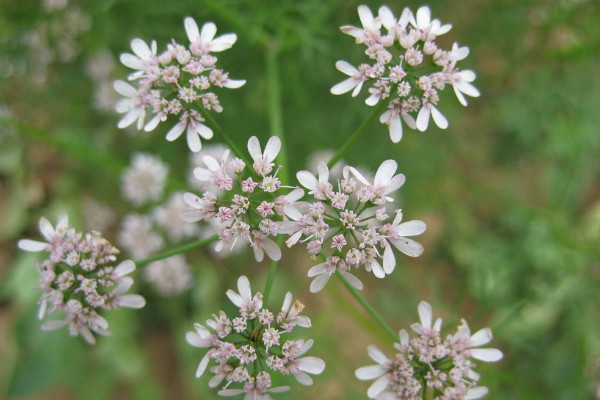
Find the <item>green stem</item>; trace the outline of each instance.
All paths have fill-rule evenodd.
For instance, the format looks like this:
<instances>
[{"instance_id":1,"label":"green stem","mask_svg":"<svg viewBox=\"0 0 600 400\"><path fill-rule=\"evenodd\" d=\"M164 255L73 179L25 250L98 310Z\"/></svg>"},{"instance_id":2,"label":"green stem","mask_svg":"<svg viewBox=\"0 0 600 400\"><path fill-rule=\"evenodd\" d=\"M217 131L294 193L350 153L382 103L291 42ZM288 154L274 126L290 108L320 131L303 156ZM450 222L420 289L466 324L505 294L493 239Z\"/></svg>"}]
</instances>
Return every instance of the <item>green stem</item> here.
<instances>
[{"instance_id":1,"label":"green stem","mask_svg":"<svg viewBox=\"0 0 600 400\"><path fill-rule=\"evenodd\" d=\"M386 332L394 341L399 341L397 333L387 323L384 319L367 300L363 297L361 293L348 282L340 272L336 270L335 274L336 276L350 292L353 296L363 307L377 322Z\"/></svg>"},{"instance_id":2,"label":"green stem","mask_svg":"<svg viewBox=\"0 0 600 400\"><path fill-rule=\"evenodd\" d=\"M218 236L216 235L211 236L211 237L197 241L189 243L185 245L160 253L148 258L136 261L134 262L138 267L142 267L150 263L155 261L164 259L179 254L184 253L200 248L204 247L218 240Z\"/></svg>"},{"instance_id":3,"label":"green stem","mask_svg":"<svg viewBox=\"0 0 600 400\"><path fill-rule=\"evenodd\" d=\"M281 149L278 155L279 164L284 166L279 175L283 184L289 184L288 157L283 124L283 120L281 88L281 83L278 60L279 50L277 40L272 40L266 50L266 68L268 83L268 97L269 119L270 131L271 135L279 137L281 141Z\"/></svg>"},{"instance_id":4,"label":"green stem","mask_svg":"<svg viewBox=\"0 0 600 400\"><path fill-rule=\"evenodd\" d=\"M380 115L383 110L387 107L387 102L381 100L369 117L365 120L362 123L352 135L344 144L334 155L331 160L327 164L330 169L340 160L347 151L362 134L366 132L366 129L369 125L376 117Z\"/></svg>"},{"instance_id":5,"label":"green stem","mask_svg":"<svg viewBox=\"0 0 600 400\"><path fill-rule=\"evenodd\" d=\"M243 160L249 168L252 168L252 161L242 152L240 150L234 142L225 134L223 130L210 113L203 110L201 113L210 127L219 135L220 135L229 147L234 154L239 158Z\"/></svg>"}]
</instances>

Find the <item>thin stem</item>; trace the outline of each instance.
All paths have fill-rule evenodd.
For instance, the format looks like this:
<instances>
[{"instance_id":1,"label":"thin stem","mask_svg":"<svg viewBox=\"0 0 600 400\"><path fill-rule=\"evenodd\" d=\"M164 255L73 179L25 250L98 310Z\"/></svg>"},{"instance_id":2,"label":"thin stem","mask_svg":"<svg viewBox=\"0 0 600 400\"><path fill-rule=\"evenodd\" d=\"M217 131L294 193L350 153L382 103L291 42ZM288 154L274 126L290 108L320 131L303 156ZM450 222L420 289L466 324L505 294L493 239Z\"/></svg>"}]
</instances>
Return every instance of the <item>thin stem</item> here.
<instances>
[{"instance_id":1,"label":"thin stem","mask_svg":"<svg viewBox=\"0 0 600 400\"><path fill-rule=\"evenodd\" d=\"M242 152L240 150L234 142L226 135L221 127L212 116L209 112L203 110L202 112L201 112L206 121L215 132L222 137L231 150L236 156L244 161L249 168L252 168L252 163L248 157Z\"/></svg>"},{"instance_id":2,"label":"thin stem","mask_svg":"<svg viewBox=\"0 0 600 400\"><path fill-rule=\"evenodd\" d=\"M390 327L384 319L367 300L363 297L361 293L348 282L340 272L336 270L335 275L344 285L350 291L353 296L363 307L377 322L386 332L394 341L398 341L398 336L394 329Z\"/></svg>"},{"instance_id":3,"label":"thin stem","mask_svg":"<svg viewBox=\"0 0 600 400\"><path fill-rule=\"evenodd\" d=\"M276 136L280 138L282 146L278 156L279 163L284 166L279 175L283 184L289 184L288 157L283 122L281 87L281 83L278 60L279 50L277 40L272 40L266 50L266 67L268 83L268 100L269 116L270 132L272 136Z\"/></svg>"},{"instance_id":4,"label":"thin stem","mask_svg":"<svg viewBox=\"0 0 600 400\"><path fill-rule=\"evenodd\" d=\"M197 241L192 242L182 246L154 255L154 256L137 261L134 262L139 268L155 261L164 259L182 253L186 253L195 249L201 248L206 246L218 240L218 236L216 235L211 236L211 237Z\"/></svg>"},{"instance_id":5,"label":"thin stem","mask_svg":"<svg viewBox=\"0 0 600 400\"><path fill-rule=\"evenodd\" d=\"M361 124L348 140L344 144L334 155L331 160L327 164L330 169L340 160L347 151L362 134L366 132L366 129L369 125L387 106L387 102L381 100L369 117L361 123Z\"/></svg>"},{"instance_id":6,"label":"thin stem","mask_svg":"<svg viewBox=\"0 0 600 400\"><path fill-rule=\"evenodd\" d=\"M263 303L268 305L268 302L273 284L274 278L277 271L278 261L272 260L270 264L269 271L263 295ZM281 248L283 241L283 236L279 235L277 242L277 245Z\"/></svg>"}]
</instances>

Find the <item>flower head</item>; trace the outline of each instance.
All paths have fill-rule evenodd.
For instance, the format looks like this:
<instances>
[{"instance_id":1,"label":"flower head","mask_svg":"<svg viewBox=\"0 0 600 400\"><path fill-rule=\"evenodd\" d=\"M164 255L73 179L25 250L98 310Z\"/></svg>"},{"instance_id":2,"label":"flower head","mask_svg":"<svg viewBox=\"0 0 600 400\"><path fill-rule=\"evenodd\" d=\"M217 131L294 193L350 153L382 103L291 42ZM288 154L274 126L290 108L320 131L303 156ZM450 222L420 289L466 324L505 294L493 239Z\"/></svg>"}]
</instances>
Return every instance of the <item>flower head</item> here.
<instances>
[{"instance_id":1,"label":"flower head","mask_svg":"<svg viewBox=\"0 0 600 400\"><path fill-rule=\"evenodd\" d=\"M184 19L185 29L190 43L187 47L173 41L162 54L157 53L156 41L149 45L140 39L133 39L131 46L134 54L122 54L120 60L126 66L134 70L128 79L137 83L135 87L123 81L116 81L114 85L116 91L125 97L117 103L116 111L125 114L118 124L119 128L125 128L137 121L137 128L152 131L162 122L169 120L176 121L165 137L169 141L174 141L185 132L188 146L192 152L199 152L202 147L201 138L208 140L212 138L213 132L206 124L201 112L208 111L221 112L223 109L213 88L239 88L245 84L245 80L230 80L228 73L217 67L218 59L211 53L224 51L232 46L237 38L235 34L226 34L215 38L216 26L211 22L204 24L201 31L191 16ZM148 114L152 115L151 119L146 118Z\"/></svg>"},{"instance_id":2,"label":"flower head","mask_svg":"<svg viewBox=\"0 0 600 400\"><path fill-rule=\"evenodd\" d=\"M168 169L167 165L154 155L142 153L135 153L132 158L131 164L124 172L122 176L122 189L123 197L135 205L140 206L149 201L158 201L162 197L168 174Z\"/></svg>"},{"instance_id":3,"label":"flower head","mask_svg":"<svg viewBox=\"0 0 600 400\"><path fill-rule=\"evenodd\" d=\"M18 245L22 250L36 252L48 252L48 258L36 265L40 275L40 288L43 292L40 301L39 319L58 311L64 314L64 319L47 321L42 326L43 330L48 331L67 326L71 335L80 335L91 344L95 343L94 333L102 335L109 335L108 322L102 315L104 311L119 307L140 308L146 304L144 298L136 294L125 294L135 282L128 275L135 270L135 264L128 260L116 265L116 255L120 252L97 232L84 235L70 226L66 215L61 215L55 227L45 218L40 219L40 230L47 242L40 242L26 239L19 241Z\"/></svg>"},{"instance_id":4,"label":"flower head","mask_svg":"<svg viewBox=\"0 0 600 400\"><path fill-rule=\"evenodd\" d=\"M313 340L289 339L288 335L297 327L310 327L310 321L307 317L299 315L304 307L297 301L292 308L292 293L287 294L281 311L277 316L263 305L261 293L252 294L248 279L244 275L238 279L238 293L228 289L226 294L239 311L236 315L231 317L222 311L206 322L206 326L196 323L195 330L187 333L186 338L190 345L208 350L196 370L196 377L201 377L206 371L212 359L215 365L209 369L214 375L209 383L209 387L216 387L227 381L218 394L222 396L232 396L246 393L246 398L261 399L269 399L268 393L275 393L289 390L289 387L271 387L271 375L275 373L294 376L299 383L306 385L312 385L312 379L308 374L315 375L323 372L325 364L320 358L305 355L313 345Z\"/></svg>"},{"instance_id":5,"label":"flower head","mask_svg":"<svg viewBox=\"0 0 600 400\"><path fill-rule=\"evenodd\" d=\"M356 67L345 61L337 61L336 68L349 77L331 88L331 92L337 95L352 91L352 96L357 96L364 86L370 84L369 96L365 101L367 105L374 106L381 102L386 102L388 108L380 115L380 122L388 125L391 141L396 143L401 140L403 133L403 123L410 128L425 131L428 127L431 117L439 128L444 129L448 127L448 121L438 109L439 93L448 85L452 85L460 104L467 105L464 95L475 97L479 96L479 91L471 84L476 77L472 71L456 69L457 62L467 57L469 52L467 47L460 47L455 43L451 50L442 50L435 41L437 37L446 33L451 29L451 24L443 24L437 19L431 19L431 10L426 6L420 7L415 15L406 7L398 20L387 6L379 7L377 17L363 4L357 9L363 27L341 26L342 32L354 37L357 43L364 45L368 61ZM431 63L439 70L424 72L423 66Z\"/></svg>"},{"instance_id":6,"label":"flower head","mask_svg":"<svg viewBox=\"0 0 600 400\"><path fill-rule=\"evenodd\" d=\"M427 388L432 388L435 394L434 398L439 400L462 399L468 400L482 398L488 391L486 387L477 386L480 376L475 371L476 365L471 359L489 362L499 361L503 355L498 349L480 349L479 346L489 343L492 337L490 328L485 328L471 335L466 321L462 320L455 334L442 338L441 331L442 320L438 318L434 323L431 305L423 300L418 307L420 323L413 324L412 329L418 335L412 339L404 329L399 332L400 343L393 344L398 352L394 357L389 358L375 346L369 346L368 353L377 364L363 367L356 370L356 377L361 380L374 380L367 392L368 398L379 399L411 399L420 398L424 383Z\"/></svg>"}]
</instances>

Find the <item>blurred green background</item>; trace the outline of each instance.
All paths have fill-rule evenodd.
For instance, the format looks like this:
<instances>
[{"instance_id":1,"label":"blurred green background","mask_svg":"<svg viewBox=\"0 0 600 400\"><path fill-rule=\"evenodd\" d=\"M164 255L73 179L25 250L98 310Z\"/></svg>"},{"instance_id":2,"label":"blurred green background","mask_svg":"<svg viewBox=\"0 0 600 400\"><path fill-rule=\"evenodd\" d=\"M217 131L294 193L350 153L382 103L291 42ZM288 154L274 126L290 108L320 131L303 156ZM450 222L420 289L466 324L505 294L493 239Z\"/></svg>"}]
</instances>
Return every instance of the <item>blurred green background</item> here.
<instances>
[{"instance_id":1,"label":"blurred green background","mask_svg":"<svg viewBox=\"0 0 600 400\"><path fill-rule=\"evenodd\" d=\"M194 0L68 1L66 8L48 9L54 2L4 0L0 4L0 285L0 399L184 399L217 398L207 387L208 375L197 381L193 375L203 352L187 345L183 334L228 303L224 293L241 273L249 276L255 289L264 286L268 264L256 264L249 252L223 260L201 251L187 257L194 270L194 286L182 296L164 299L141 282L138 289L149 301L143 312L117 311L109 316L113 335L91 348L64 330L42 333L37 315L37 276L32 255L16 251L17 239L37 236L37 220L67 210L74 225L84 230L85 205L92 200L111 207L118 219L130 210L119 195L120 175L134 152L145 151L159 155L171 168L168 191L186 190L188 150L183 139L166 143L164 124L151 134L118 131L111 82L129 73L116 59L134 37L157 40L161 49L172 38L187 44L182 18L191 15L199 22L213 20L221 32L237 32L238 43L220 56L220 63L233 78L249 80L243 89L219 93L225 111L216 117L227 133L242 147L252 134L266 139L269 131L268 94L265 50L255 41L261 31L279 43L283 115L292 172L306 167L307 160L317 151L338 148L371 111L360 99L329 95L329 87L345 78L333 66L338 59L361 63L363 50L337 28L344 24L359 24L355 8L361 3L345 0ZM498 364L481 366L481 384L490 387L489 399L593 399L600 384L600 156L600 3L594 0L451 0L428 2L435 17L453 24L453 30L439 40L448 47L455 41L470 47L472 55L459 66L475 70L482 96L461 108L450 89L445 91L439 106L451 124L445 132L432 127L426 132L407 131L399 145L391 145L386 127L376 122L343 159L350 163L375 169L384 159L395 158L408 181L400 192L405 217L425 220L429 228L420 241L427 247L424 255L415 261L403 257L394 274L381 282L362 273L366 294L394 328L408 327L415 320L418 301L428 300L450 328L464 316L474 330L489 325L506 358ZM313 354L325 359L328 368L309 389L296 384L282 399L365 399L368 385L353 378L354 368L371 363L365 347L373 343L391 352L389 340L336 281L316 296L309 293L306 271L312 264L301 248L285 251L271 298L273 307L278 307L285 291L292 290L306 305L314 327L305 335L317 339ZM387 2L398 16L404 6L417 10L421 2ZM118 223L103 233L114 242ZM374 10L387 3L367 2Z\"/></svg>"}]
</instances>

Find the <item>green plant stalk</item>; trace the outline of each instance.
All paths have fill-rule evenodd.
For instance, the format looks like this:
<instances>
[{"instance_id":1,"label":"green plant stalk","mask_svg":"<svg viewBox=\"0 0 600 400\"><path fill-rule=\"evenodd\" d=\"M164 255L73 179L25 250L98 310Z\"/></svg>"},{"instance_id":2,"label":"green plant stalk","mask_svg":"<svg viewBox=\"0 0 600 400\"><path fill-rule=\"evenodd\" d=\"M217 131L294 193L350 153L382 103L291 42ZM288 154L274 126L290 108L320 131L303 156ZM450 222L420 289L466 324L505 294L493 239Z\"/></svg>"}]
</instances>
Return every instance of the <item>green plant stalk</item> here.
<instances>
[{"instance_id":1,"label":"green plant stalk","mask_svg":"<svg viewBox=\"0 0 600 400\"><path fill-rule=\"evenodd\" d=\"M266 68L268 83L268 103L269 115L270 135L279 137L281 141L281 149L278 155L279 164L284 167L279 173L281 181L285 185L289 184L289 170L288 155L283 124L282 100L281 91L281 82L278 61L279 50L277 42L273 40L267 49L265 54Z\"/></svg>"},{"instance_id":2,"label":"green plant stalk","mask_svg":"<svg viewBox=\"0 0 600 400\"><path fill-rule=\"evenodd\" d=\"M353 296L363 307L377 322L390 337L396 342L399 340L398 335L394 330L368 301L364 297L361 293L348 282L340 272L336 270L335 275L350 292Z\"/></svg>"},{"instance_id":3,"label":"green plant stalk","mask_svg":"<svg viewBox=\"0 0 600 400\"><path fill-rule=\"evenodd\" d=\"M201 113L210 127L219 135L221 136L231 150L236 156L244 161L249 168L252 168L252 162L237 146L224 132L220 125L216 121L208 111L202 110Z\"/></svg>"},{"instance_id":4,"label":"green plant stalk","mask_svg":"<svg viewBox=\"0 0 600 400\"><path fill-rule=\"evenodd\" d=\"M375 118L381 114L387 105L388 103L382 100L375 108L369 117L365 119L352 135L342 146L334 155L331 159L327 164L330 169L339 161L348 150L366 131L366 129Z\"/></svg>"},{"instance_id":5,"label":"green plant stalk","mask_svg":"<svg viewBox=\"0 0 600 400\"><path fill-rule=\"evenodd\" d=\"M164 259L179 254L186 253L193 250L204 247L218 240L218 236L216 235L211 236L211 237L197 241L192 242L187 244L155 255L151 257L136 261L134 262L138 267L142 267L152 262Z\"/></svg>"}]
</instances>

